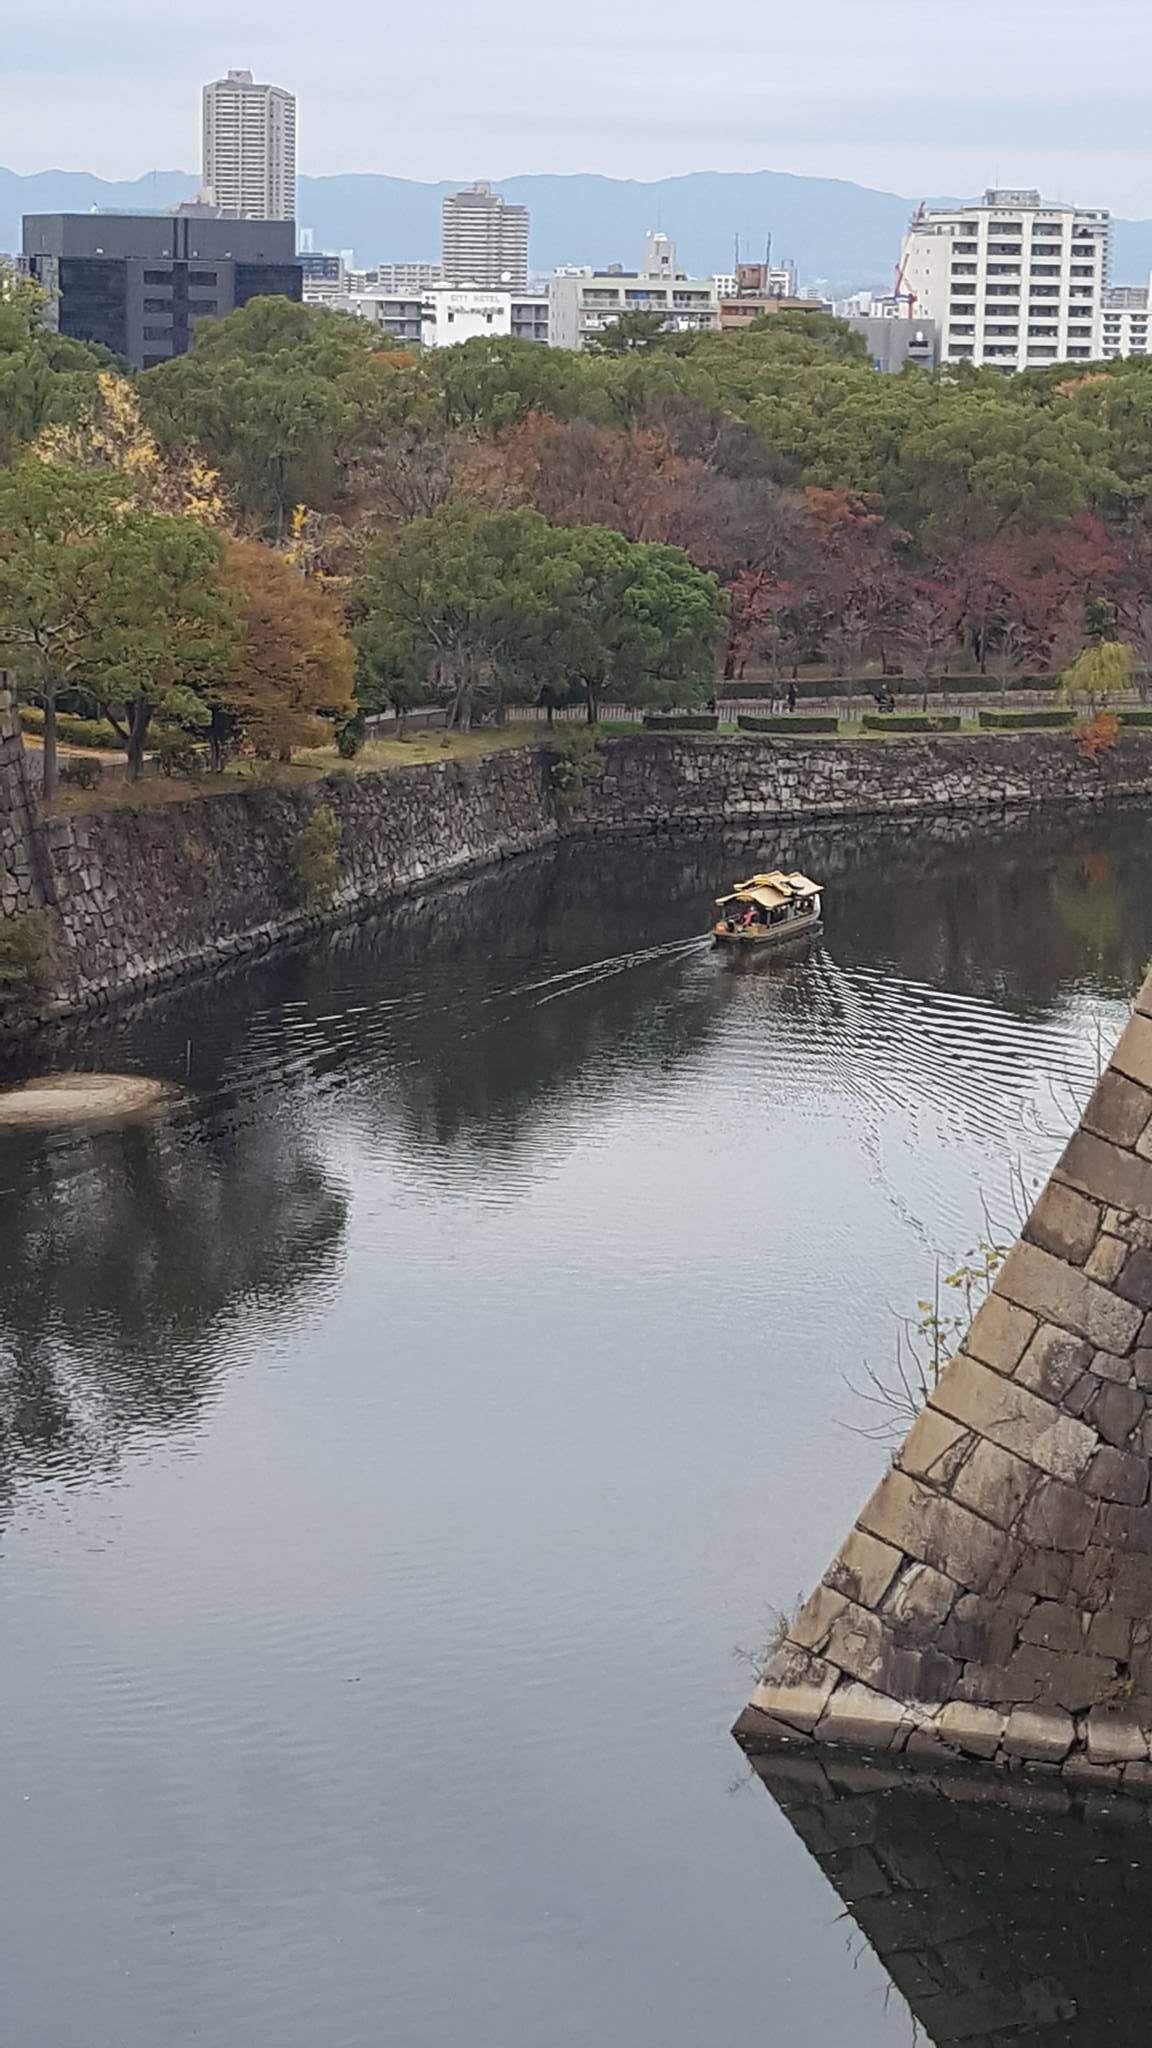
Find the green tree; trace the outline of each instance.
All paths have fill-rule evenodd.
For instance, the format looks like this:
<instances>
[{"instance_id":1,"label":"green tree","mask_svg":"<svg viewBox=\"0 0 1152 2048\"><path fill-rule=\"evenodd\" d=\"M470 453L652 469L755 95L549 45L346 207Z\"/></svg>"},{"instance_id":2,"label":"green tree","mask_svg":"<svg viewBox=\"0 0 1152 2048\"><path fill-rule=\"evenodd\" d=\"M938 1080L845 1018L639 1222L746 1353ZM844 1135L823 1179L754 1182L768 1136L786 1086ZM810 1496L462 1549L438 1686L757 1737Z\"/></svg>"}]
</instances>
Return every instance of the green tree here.
<instances>
[{"instance_id":1,"label":"green tree","mask_svg":"<svg viewBox=\"0 0 1152 2048\"><path fill-rule=\"evenodd\" d=\"M218 677L228 669L241 632L237 601L220 575L225 547L220 535L187 518L161 516L133 509L118 521L101 548L106 581L92 621L85 686L125 742L130 780L141 775L150 725L157 712L198 729L211 722L207 694Z\"/></svg>"},{"instance_id":2,"label":"green tree","mask_svg":"<svg viewBox=\"0 0 1152 2048\"><path fill-rule=\"evenodd\" d=\"M94 475L26 460L13 469L0 470L0 660L15 672L20 689L43 707L43 790L51 798L57 787L57 702L60 692L85 682L92 662L94 638L107 594L107 541L124 509L127 487L116 475Z\"/></svg>"},{"instance_id":3,"label":"green tree","mask_svg":"<svg viewBox=\"0 0 1152 2048\"><path fill-rule=\"evenodd\" d=\"M638 309L622 313L589 340L588 349L592 355L619 356L648 351L668 340L669 330L666 316L660 312Z\"/></svg>"},{"instance_id":4,"label":"green tree","mask_svg":"<svg viewBox=\"0 0 1152 2048\"><path fill-rule=\"evenodd\" d=\"M715 677L718 648L726 626L728 601L715 576L694 568L681 548L629 541L608 528L589 526L552 530L549 546L550 598L541 615L539 634L525 650L537 682L582 695L589 724L596 723L605 696L632 706L664 701L671 695L699 694Z\"/></svg>"},{"instance_id":5,"label":"green tree","mask_svg":"<svg viewBox=\"0 0 1152 2048\"><path fill-rule=\"evenodd\" d=\"M1126 694L1132 684L1132 651L1127 645L1113 640L1095 640L1081 650L1061 679L1060 694L1067 702L1082 703L1094 713L1107 706L1110 699Z\"/></svg>"},{"instance_id":6,"label":"green tree","mask_svg":"<svg viewBox=\"0 0 1152 2048\"><path fill-rule=\"evenodd\" d=\"M356 451L373 439L396 391L406 392L413 373L395 351L383 350L371 324L350 316L270 297L257 299L224 320L202 322L191 351L144 374L139 383L145 418L167 456L178 459L193 443L203 451L243 513L281 538L298 503L323 511L339 503Z\"/></svg>"},{"instance_id":7,"label":"green tree","mask_svg":"<svg viewBox=\"0 0 1152 2048\"><path fill-rule=\"evenodd\" d=\"M10 462L47 425L66 422L82 410L94 389L98 370L114 361L108 352L59 335L45 322L51 302L46 291L0 261L0 462Z\"/></svg>"}]
</instances>

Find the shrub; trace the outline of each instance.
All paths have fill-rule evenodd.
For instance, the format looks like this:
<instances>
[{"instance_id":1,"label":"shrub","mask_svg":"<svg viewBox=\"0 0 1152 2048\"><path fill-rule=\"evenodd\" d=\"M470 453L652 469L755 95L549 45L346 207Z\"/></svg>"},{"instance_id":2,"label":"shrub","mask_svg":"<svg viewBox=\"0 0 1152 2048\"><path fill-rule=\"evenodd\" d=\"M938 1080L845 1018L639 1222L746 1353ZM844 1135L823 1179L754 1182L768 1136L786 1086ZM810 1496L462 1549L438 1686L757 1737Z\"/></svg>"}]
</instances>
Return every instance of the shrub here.
<instances>
[{"instance_id":1,"label":"shrub","mask_svg":"<svg viewBox=\"0 0 1152 2048\"><path fill-rule=\"evenodd\" d=\"M328 803L320 802L295 837L291 854L299 907L309 913L317 913L331 906L338 879L338 852L340 841L340 826Z\"/></svg>"},{"instance_id":2,"label":"shrub","mask_svg":"<svg viewBox=\"0 0 1152 2048\"><path fill-rule=\"evenodd\" d=\"M645 715L643 720L644 730L659 731L711 732L718 730L719 714L656 713Z\"/></svg>"},{"instance_id":3,"label":"shrub","mask_svg":"<svg viewBox=\"0 0 1152 2048\"><path fill-rule=\"evenodd\" d=\"M48 912L36 910L0 919L0 1005L15 1008L23 1007L50 988L54 979L57 964L53 924Z\"/></svg>"},{"instance_id":4,"label":"shrub","mask_svg":"<svg viewBox=\"0 0 1152 2048\"><path fill-rule=\"evenodd\" d=\"M192 781L200 780L207 770L208 760L204 748L185 737L163 741L157 750L157 758L162 773L169 777L183 776Z\"/></svg>"},{"instance_id":5,"label":"shrub","mask_svg":"<svg viewBox=\"0 0 1152 2048\"><path fill-rule=\"evenodd\" d=\"M1144 727L1152 727L1152 708L1122 709L1117 713L1121 726Z\"/></svg>"},{"instance_id":6,"label":"shrub","mask_svg":"<svg viewBox=\"0 0 1152 2048\"><path fill-rule=\"evenodd\" d=\"M562 793L573 793L603 772L603 760L599 738L591 730L579 727L560 734L552 741L548 749L551 759L551 780L553 788Z\"/></svg>"},{"instance_id":7,"label":"shrub","mask_svg":"<svg viewBox=\"0 0 1152 2048\"><path fill-rule=\"evenodd\" d=\"M352 760L358 755L364 746L366 735L366 725L364 715L360 712L341 726L336 733L336 747L343 760Z\"/></svg>"},{"instance_id":8,"label":"shrub","mask_svg":"<svg viewBox=\"0 0 1152 2048\"><path fill-rule=\"evenodd\" d=\"M59 740L74 745L102 750L121 751L123 744L108 720L95 718L87 718L64 712L57 712L57 731ZM20 708L20 721L24 730L38 735L43 733L44 713L41 707L23 704Z\"/></svg>"},{"instance_id":9,"label":"shrub","mask_svg":"<svg viewBox=\"0 0 1152 2048\"><path fill-rule=\"evenodd\" d=\"M841 722L837 717L828 715L782 714L778 715L741 715L738 719L739 730L752 732L795 733L837 733Z\"/></svg>"},{"instance_id":10,"label":"shrub","mask_svg":"<svg viewBox=\"0 0 1152 2048\"><path fill-rule=\"evenodd\" d=\"M919 713L865 714L861 722L864 730L882 733L910 732L934 733L959 731L961 723L960 715L943 715Z\"/></svg>"},{"instance_id":11,"label":"shrub","mask_svg":"<svg viewBox=\"0 0 1152 2048\"><path fill-rule=\"evenodd\" d=\"M88 790L95 788L102 781L102 770L99 762L84 757L64 758L60 766L59 779L62 784Z\"/></svg>"},{"instance_id":12,"label":"shrub","mask_svg":"<svg viewBox=\"0 0 1152 2048\"><path fill-rule=\"evenodd\" d=\"M983 710L978 713L981 729L1005 731L1072 727L1075 714L1069 709L1041 709L1019 712Z\"/></svg>"}]
</instances>

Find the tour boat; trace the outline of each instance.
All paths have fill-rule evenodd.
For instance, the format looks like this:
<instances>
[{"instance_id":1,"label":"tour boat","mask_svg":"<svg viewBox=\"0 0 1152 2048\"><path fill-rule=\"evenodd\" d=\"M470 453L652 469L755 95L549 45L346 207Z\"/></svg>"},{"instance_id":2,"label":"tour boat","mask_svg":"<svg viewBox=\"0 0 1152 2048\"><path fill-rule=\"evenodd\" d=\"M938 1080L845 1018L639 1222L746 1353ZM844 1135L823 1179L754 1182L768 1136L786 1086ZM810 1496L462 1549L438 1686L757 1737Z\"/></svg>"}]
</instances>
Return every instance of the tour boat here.
<instances>
[{"instance_id":1,"label":"tour boat","mask_svg":"<svg viewBox=\"0 0 1152 2048\"><path fill-rule=\"evenodd\" d=\"M821 886L800 873L773 872L755 874L716 902L720 915L712 930L715 944L749 950L807 937L821 929Z\"/></svg>"}]
</instances>

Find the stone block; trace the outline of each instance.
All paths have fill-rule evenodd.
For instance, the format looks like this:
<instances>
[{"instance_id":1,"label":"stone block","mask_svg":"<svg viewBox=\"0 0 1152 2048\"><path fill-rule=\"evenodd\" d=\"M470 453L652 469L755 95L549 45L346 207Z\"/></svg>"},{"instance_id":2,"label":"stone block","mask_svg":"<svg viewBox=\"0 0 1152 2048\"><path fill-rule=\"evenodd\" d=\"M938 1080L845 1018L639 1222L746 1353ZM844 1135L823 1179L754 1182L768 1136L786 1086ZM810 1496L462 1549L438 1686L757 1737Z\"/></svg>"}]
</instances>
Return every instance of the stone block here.
<instances>
[{"instance_id":1,"label":"stone block","mask_svg":"<svg viewBox=\"0 0 1152 2048\"><path fill-rule=\"evenodd\" d=\"M1149 974L1137 995L1135 1003L1135 1009L1138 1014L1152 1017L1152 974Z\"/></svg>"},{"instance_id":2,"label":"stone block","mask_svg":"<svg viewBox=\"0 0 1152 2048\"><path fill-rule=\"evenodd\" d=\"M993 1758L1000 1745L1005 1725L1005 1715L993 1709L975 1705L965 1701L947 1703L940 1711L933 1725L938 1736L968 1754L983 1758Z\"/></svg>"},{"instance_id":3,"label":"stone block","mask_svg":"<svg viewBox=\"0 0 1152 2048\"><path fill-rule=\"evenodd\" d=\"M1133 1212L1145 1219L1152 1218L1152 1164L1118 1148L1086 1131L1080 1130L1073 1136L1056 1169L1057 1177L1099 1200Z\"/></svg>"},{"instance_id":4,"label":"stone block","mask_svg":"<svg viewBox=\"0 0 1152 2048\"><path fill-rule=\"evenodd\" d=\"M1058 1479L1076 1481L1088 1465L1098 1442L1094 1430L1031 1393L1017 1382L1003 1379L1001 1375L961 1352L947 1367L931 1397L931 1405ZM1060 1265L1059 1271L1071 1274L1071 1269Z\"/></svg>"},{"instance_id":5,"label":"stone block","mask_svg":"<svg viewBox=\"0 0 1152 2048\"><path fill-rule=\"evenodd\" d=\"M1129 1555L1152 1555L1152 1507L1117 1504L1102 1505L1099 1511L1097 1532L1099 1542Z\"/></svg>"},{"instance_id":6,"label":"stone block","mask_svg":"<svg viewBox=\"0 0 1152 2048\"><path fill-rule=\"evenodd\" d=\"M1119 1708L1105 1706L1093 1706L1087 1717L1087 1752L1089 1761L1095 1764L1124 1764L1145 1763L1149 1761L1149 1735L1134 1718Z\"/></svg>"},{"instance_id":7,"label":"stone block","mask_svg":"<svg viewBox=\"0 0 1152 2048\"><path fill-rule=\"evenodd\" d=\"M1152 1089L1152 1020L1138 1012L1130 1020L1112 1056L1111 1068L1145 1088Z\"/></svg>"},{"instance_id":8,"label":"stone block","mask_svg":"<svg viewBox=\"0 0 1152 2048\"><path fill-rule=\"evenodd\" d=\"M826 1643L834 1622L841 1616L848 1604L844 1597L821 1584L814 1592L788 1627L787 1640L805 1650L821 1651Z\"/></svg>"},{"instance_id":9,"label":"stone block","mask_svg":"<svg viewBox=\"0 0 1152 2048\"><path fill-rule=\"evenodd\" d=\"M885 1619L891 1622L901 1644L933 1640L952 1609L960 1590L953 1580L928 1565L914 1561L908 1565L888 1592L882 1610Z\"/></svg>"},{"instance_id":10,"label":"stone block","mask_svg":"<svg viewBox=\"0 0 1152 2048\"><path fill-rule=\"evenodd\" d=\"M858 1528L853 1530L825 1577L825 1584L848 1599L869 1608L877 1608L903 1560L902 1553Z\"/></svg>"},{"instance_id":11,"label":"stone block","mask_svg":"<svg viewBox=\"0 0 1152 2048\"><path fill-rule=\"evenodd\" d=\"M1097 1430L1106 1443L1116 1448L1124 1448L1133 1433L1149 1414L1148 1397L1139 1389L1102 1380L1085 1412L1085 1420Z\"/></svg>"},{"instance_id":12,"label":"stone block","mask_svg":"<svg viewBox=\"0 0 1152 2048\"><path fill-rule=\"evenodd\" d=\"M1037 1482L1037 1468L987 1439L978 1439L975 1448L952 1484L952 1497L1006 1530L1013 1527L1030 1490Z\"/></svg>"},{"instance_id":13,"label":"stone block","mask_svg":"<svg viewBox=\"0 0 1152 2048\"><path fill-rule=\"evenodd\" d=\"M858 1518L867 1531L925 1563L929 1563L962 1586L974 1591L999 1592L1009 1583L1017 1555L1016 1546L998 1530L957 1503L935 1493L894 1469L883 1480Z\"/></svg>"},{"instance_id":14,"label":"stone block","mask_svg":"<svg viewBox=\"0 0 1152 2048\"><path fill-rule=\"evenodd\" d=\"M1152 1392L1152 1348L1141 1342L1130 1358L1131 1377L1137 1386Z\"/></svg>"},{"instance_id":15,"label":"stone block","mask_svg":"<svg viewBox=\"0 0 1152 2048\"><path fill-rule=\"evenodd\" d=\"M1050 1650L1027 1642L1017 1650L1006 1668L1005 1677L1009 1690L1002 1695L1023 1704L1054 1705L1072 1712L1084 1711L1100 1701L1116 1682L1115 1662L1083 1652L1072 1654Z\"/></svg>"},{"instance_id":16,"label":"stone block","mask_svg":"<svg viewBox=\"0 0 1152 2048\"><path fill-rule=\"evenodd\" d=\"M1117 1300L1115 1295L1067 1264L1033 1245L1019 1242L1002 1268L997 1284L1006 1296L1040 1317L1091 1341L1096 1348L1122 1355L1132 1348L1142 1319L1134 1304ZM1118 1159L1130 1159L1130 1155L1116 1153ZM1152 1199L1152 1176L1148 1190Z\"/></svg>"},{"instance_id":17,"label":"stone block","mask_svg":"<svg viewBox=\"0 0 1152 2048\"><path fill-rule=\"evenodd\" d=\"M1070 1389L1089 1368L1093 1355L1092 1345L1051 1324L1041 1324L1019 1360L1014 1376L1017 1381L1041 1397L1059 1406Z\"/></svg>"},{"instance_id":18,"label":"stone block","mask_svg":"<svg viewBox=\"0 0 1152 2048\"><path fill-rule=\"evenodd\" d=\"M1119 1450L1109 1445L1103 1445L1094 1455L1084 1476L1083 1485L1088 1495L1109 1501L1140 1506L1147 1497L1149 1486L1149 1463L1146 1458Z\"/></svg>"},{"instance_id":19,"label":"stone block","mask_svg":"<svg viewBox=\"0 0 1152 2048\"><path fill-rule=\"evenodd\" d=\"M1090 1654L1099 1655L1121 1662L1128 1662L1132 1649L1133 1624L1132 1620L1102 1610L1091 1617L1085 1644Z\"/></svg>"},{"instance_id":20,"label":"stone block","mask_svg":"<svg viewBox=\"0 0 1152 2048\"><path fill-rule=\"evenodd\" d=\"M1094 1351L1090 1371L1099 1378L1110 1380L1118 1384L1128 1385L1133 1375L1132 1361L1135 1354L1131 1353L1121 1356L1105 1351Z\"/></svg>"},{"instance_id":21,"label":"stone block","mask_svg":"<svg viewBox=\"0 0 1152 2048\"><path fill-rule=\"evenodd\" d=\"M901 1470L916 1478L938 1476L937 1469L945 1458L960 1446L966 1453L972 1442L971 1434L960 1425L930 1408L925 1408L917 1418L898 1455L897 1462Z\"/></svg>"},{"instance_id":22,"label":"stone block","mask_svg":"<svg viewBox=\"0 0 1152 2048\"><path fill-rule=\"evenodd\" d=\"M964 1347L969 1355L1007 1376L1013 1372L1037 1327L1034 1319L994 1291L979 1310L970 1328Z\"/></svg>"},{"instance_id":23,"label":"stone block","mask_svg":"<svg viewBox=\"0 0 1152 2048\"><path fill-rule=\"evenodd\" d=\"M1004 1754L1022 1759L1059 1763L1069 1754L1075 1735L1075 1727L1070 1713L1061 1709L1048 1707L1040 1711L1026 1706L1016 1706L1008 1715L1003 1738Z\"/></svg>"},{"instance_id":24,"label":"stone block","mask_svg":"<svg viewBox=\"0 0 1152 2048\"><path fill-rule=\"evenodd\" d=\"M1085 1263L1084 1270L1088 1276L1106 1286L1111 1285L1119 1275L1129 1254L1129 1247L1123 1238L1102 1234Z\"/></svg>"},{"instance_id":25,"label":"stone block","mask_svg":"<svg viewBox=\"0 0 1152 2048\"><path fill-rule=\"evenodd\" d=\"M1152 1117L1152 1094L1122 1074L1111 1067L1101 1078L1081 1118L1082 1127L1123 1148L1133 1148Z\"/></svg>"},{"instance_id":26,"label":"stone block","mask_svg":"<svg viewBox=\"0 0 1152 2048\"><path fill-rule=\"evenodd\" d=\"M809 1734L816 1725L840 1676L839 1671L819 1658L795 1647L786 1645L774 1657L752 1696L750 1706Z\"/></svg>"},{"instance_id":27,"label":"stone block","mask_svg":"<svg viewBox=\"0 0 1152 2048\"><path fill-rule=\"evenodd\" d=\"M1025 1620L1021 1632L1021 1640L1038 1644L1046 1648L1075 1654L1085 1650L1092 1617L1060 1602L1040 1600Z\"/></svg>"},{"instance_id":28,"label":"stone block","mask_svg":"<svg viewBox=\"0 0 1152 2048\"><path fill-rule=\"evenodd\" d=\"M1114 1285L1115 1292L1128 1301L1139 1306L1146 1311L1152 1310L1152 1251L1144 1249L1135 1249L1130 1252Z\"/></svg>"},{"instance_id":29,"label":"stone block","mask_svg":"<svg viewBox=\"0 0 1152 2048\"><path fill-rule=\"evenodd\" d=\"M940 1633L939 1648L945 1654L963 1663L992 1665L1005 1663L1017 1645L1022 1618L1013 1602L1003 1597L993 1600L974 1594L964 1594L956 1602Z\"/></svg>"},{"instance_id":30,"label":"stone block","mask_svg":"<svg viewBox=\"0 0 1152 2048\"><path fill-rule=\"evenodd\" d=\"M1041 1194L1025 1225L1024 1236L1052 1254L1077 1266L1082 1265L1095 1244L1101 1225L1101 1211L1098 1205L1066 1184L1052 1181Z\"/></svg>"},{"instance_id":31,"label":"stone block","mask_svg":"<svg viewBox=\"0 0 1152 2048\"><path fill-rule=\"evenodd\" d=\"M815 1732L818 1741L888 1751L907 1722L907 1713L903 1705L858 1682L846 1680L833 1692Z\"/></svg>"}]
</instances>

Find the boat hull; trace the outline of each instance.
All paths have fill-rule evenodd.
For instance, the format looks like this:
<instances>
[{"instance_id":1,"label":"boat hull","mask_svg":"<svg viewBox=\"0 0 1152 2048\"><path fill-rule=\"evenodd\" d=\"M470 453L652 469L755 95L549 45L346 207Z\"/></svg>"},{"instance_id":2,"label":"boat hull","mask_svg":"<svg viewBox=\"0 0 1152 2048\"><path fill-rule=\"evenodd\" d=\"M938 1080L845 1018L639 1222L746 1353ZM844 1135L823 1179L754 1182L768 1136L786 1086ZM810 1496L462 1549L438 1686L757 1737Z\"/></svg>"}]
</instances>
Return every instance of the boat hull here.
<instances>
[{"instance_id":1,"label":"boat hull","mask_svg":"<svg viewBox=\"0 0 1152 2048\"><path fill-rule=\"evenodd\" d=\"M794 945L823 931L823 920L819 918L792 922L776 926L740 928L734 931L714 930L712 934L715 947L734 953L755 954L772 952L783 946Z\"/></svg>"}]
</instances>

